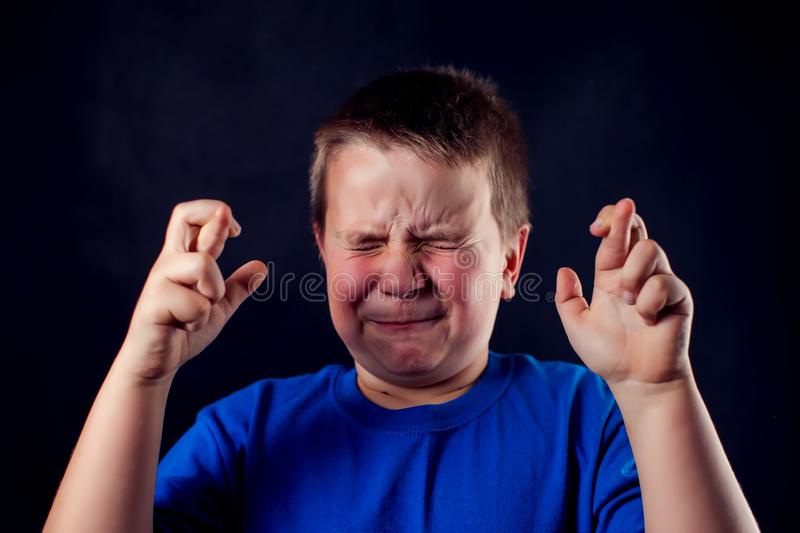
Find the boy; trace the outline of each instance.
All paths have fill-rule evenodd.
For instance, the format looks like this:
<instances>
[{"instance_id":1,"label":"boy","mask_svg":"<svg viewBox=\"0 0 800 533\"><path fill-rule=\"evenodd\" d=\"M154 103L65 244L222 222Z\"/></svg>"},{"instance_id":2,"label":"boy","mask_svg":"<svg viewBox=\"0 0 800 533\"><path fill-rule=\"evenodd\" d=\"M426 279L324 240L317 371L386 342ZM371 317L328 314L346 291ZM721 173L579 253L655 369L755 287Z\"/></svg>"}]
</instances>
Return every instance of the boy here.
<instances>
[{"instance_id":1,"label":"boy","mask_svg":"<svg viewBox=\"0 0 800 533\"><path fill-rule=\"evenodd\" d=\"M590 308L574 271L562 267L557 274L556 306L571 344L587 366L540 361L528 354L497 354L488 345L500 299L512 299L529 233L525 144L517 118L489 80L450 66L397 72L378 79L352 96L317 132L310 173L312 229L326 271L331 322L354 358L354 369L331 364L313 373L282 379L263 379L201 409L194 424L157 465L164 410L170 385L179 367L206 347L267 273L260 260L245 264L224 281L216 263L227 237L239 236L241 229L227 204L209 199L178 204L169 223L164 247L145 284L126 337L93 406L51 510L45 530L120 531L278 530L283 531L519 531L681 531L754 531L758 529L696 388L687 354L693 306L690 290L672 272L664 251L649 236L631 198L603 207L589 231L600 238Z\"/></svg>"}]
</instances>

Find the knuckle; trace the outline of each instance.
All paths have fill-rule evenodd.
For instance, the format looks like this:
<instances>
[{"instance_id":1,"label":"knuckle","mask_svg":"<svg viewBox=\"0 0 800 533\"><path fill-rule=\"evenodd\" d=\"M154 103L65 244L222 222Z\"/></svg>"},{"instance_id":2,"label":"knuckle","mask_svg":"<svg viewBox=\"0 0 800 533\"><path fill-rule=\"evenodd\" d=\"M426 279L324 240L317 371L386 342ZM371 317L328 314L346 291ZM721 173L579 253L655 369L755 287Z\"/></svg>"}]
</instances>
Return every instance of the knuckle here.
<instances>
[{"instance_id":1,"label":"knuckle","mask_svg":"<svg viewBox=\"0 0 800 533\"><path fill-rule=\"evenodd\" d=\"M173 217L177 217L181 216L184 211L185 211L187 202L179 202L173 207L172 214Z\"/></svg>"},{"instance_id":2,"label":"knuckle","mask_svg":"<svg viewBox=\"0 0 800 533\"><path fill-rule=\"evenodd\" d=\"M198 315L191 321L186 323L186 330L192 332L197 331L203 328L206 324L208 320L206 316L202 314Z\"/></svg>"},{"instance_id":3,"label":"knuckle","mask_svg":"<svg viewBox=\"0 0 800 533\"><path fill-rule=\"evenodd\" d=\"M198 309L199 317L206 317L210 312L212 304L207 297L201 297L198 302Z\"/></svg>"},{"instance_id":4,"label":"knuckle","mask_svg":"<svg viewBox=\"0 0 800 533\"><path fill-rule=\"evenodd\" d=\"M193 275L195 275L198 280L202 280L212 293L212 298L216 300L223 297L219 295L220 291L219 286L224 284L220 270L214 257L206 252L195 252L196 256Z\"/></svg>"},{"instance_id":5,"label":"knuckle","mask_svg":"<svg viewBox=\"0 0 800 533\"><path fill-rule=\"evenodd\" d=\"M648 238L638 240L634 246L638 252L643 253L648 256L652 256L657 255L660 251L660 246L655 240Z\"/></svg>"},{"instance_id":6,"label":"knuckle","mask_svg":"<svg viewBox=\"0 0 800 533\"><path fill-rule=\"evenodd\" d=\"M207 314L210 307L208 300L204 297L196 298L186 297L192 299L187 310L188 319L186 323L201 322Z\"/></svg>"},{"instance_id":7,"label":"knuckle","mask_svg":"<svg viewBox=\"0 0 800 533\"><path fill-rule=\"evenodd\" d=\"M638 289L639 282L640 278L636 273L625 273L624 271L621 280L622 287L626 290L634 292Z\"/></svg>"},{"instance_id":8,"label":"knuckle","mask_svg":"<svg viewBox=\"0 0 800 533\"><path fill-rule=\"evenodd\" d=\"M190 252L189 254L191 262L191 268L192 274L198 277L198 278L207 273L211 267L211 263L214 261L212 256L205 252L201 251L197 251L195 252Z\"/></svg>"},{"instance_id":9,"label":"knuckle","mask_svg":"<svg viewBox=\"0 0 800 533\"><path fill-rule=\"evenodd\" d=\"M146 283L141 294L141 298L146 302L159 302L164 294L166 294L168 284L173 283L164 275L160 273Z\"/></svg>"},{"instance_id":10,"label":"knuckle","mask_svg":"<svg viewBox=\"0 0 800 533\"><path fill-rule=\"evenodd\" d=\"M214 272L216 269L216 260L212 255L205 251L200 251L195 253L199 254L198 255L198 260L200 264L202 271L206 273L210 272Z\"/></svg>"},{"instance_id":11,"label":"knuckle","mask_svg":"<svg viewBox=\"0 0 800 533\"><path fill-rule=\"evenodd\" d=\"M664 293L668 291L668 281L667 276L663 275L652 276L649 280L649 284L651 285L653 291L659 295Z\"/></svg>"}]
</instances>

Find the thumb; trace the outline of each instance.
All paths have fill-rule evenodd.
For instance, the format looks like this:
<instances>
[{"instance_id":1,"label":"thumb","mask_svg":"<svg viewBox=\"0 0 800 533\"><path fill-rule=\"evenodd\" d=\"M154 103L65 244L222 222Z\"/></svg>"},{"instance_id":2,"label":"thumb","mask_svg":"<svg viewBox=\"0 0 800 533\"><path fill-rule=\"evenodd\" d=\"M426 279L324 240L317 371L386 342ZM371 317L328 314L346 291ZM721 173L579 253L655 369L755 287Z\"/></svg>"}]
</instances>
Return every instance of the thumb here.
<instances>
[{"instance_id":1,"label":"thumb","mask_svg":"<svg viewBox=\"0 0 800 533\"><path fill-rule=\"evenodd\" d=\"M583 296L582 287L577 274L571 269L567 267L560 267L557 274L555 301L557 310L564 325L569 326L578 322L582 317L582 313L589 309L589 305Z\"/></svg>"},{"instance_id":2,"label":"thumb","mask_svg":"<svg viewBox=\"0 0 800 533\"><path fill-rule=\"evenodd\" d=\"M230 275L225 282L225 295L223 299L228 305L223 305L228 319L236 311L243 301L251 295L265 279L268 273L267 267L262 261L254 260L243 265Z\"/></svg>"}]
</instances>

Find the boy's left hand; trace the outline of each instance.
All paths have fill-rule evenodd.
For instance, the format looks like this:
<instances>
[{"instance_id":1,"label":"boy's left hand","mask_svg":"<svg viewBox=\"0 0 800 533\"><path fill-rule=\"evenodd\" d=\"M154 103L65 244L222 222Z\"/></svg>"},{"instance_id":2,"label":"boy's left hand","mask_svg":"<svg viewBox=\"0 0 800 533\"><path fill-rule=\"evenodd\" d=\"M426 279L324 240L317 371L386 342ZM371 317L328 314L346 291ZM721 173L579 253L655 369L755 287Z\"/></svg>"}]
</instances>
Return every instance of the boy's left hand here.
<instances>
[{"instance_id":1,"label":"boy's left hand","mask_svg":"<svg viewBox=\"0 0 800 533\"><path fill-rule=\"evenodd\" d=\"M693 308L693 301L688 287L672 272L665 251L653 240L648 238L644 222L636 212L633 199L623 198L614 205L606 205L598 215L602 225L589 227L594 235L603 237L596 254L594 284L590 306L584 297L578 276L571 268L563 267L558 270L555 300L557 309L572 347L589 369L601 376L609 385L642 384L646 386L663 384L690 376L688 349ZM636 300L631 305L624 300L624 291L630 291Z\"/></svg>"}]
</instances>

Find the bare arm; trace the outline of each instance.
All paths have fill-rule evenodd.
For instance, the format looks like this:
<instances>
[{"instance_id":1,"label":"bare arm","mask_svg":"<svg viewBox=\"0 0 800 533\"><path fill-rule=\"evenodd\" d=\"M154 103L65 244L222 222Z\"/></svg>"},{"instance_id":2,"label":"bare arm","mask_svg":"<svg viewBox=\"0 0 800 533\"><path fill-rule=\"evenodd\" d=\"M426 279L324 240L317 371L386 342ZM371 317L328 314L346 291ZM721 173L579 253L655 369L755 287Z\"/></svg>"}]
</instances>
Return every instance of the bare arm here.
<instances>
[{"instance_id":1,"label":"bare arm","mask_svg":"<svg viewBox=\"0 0 800 533\"><path fill-rule=\"evenodd\" d=\"M577 275L571 268L560 268L557 275L556 306L572 346L587 366L606 381L619 404L639 474L647 532L758 532L758 526L727 459L696 385L690 363L689 350L694 303L689 288L673 271L665 251L648 233L632 199L625 198L602 208L589 231L602 239L596 254L594 286L590 306Z\"/></svg>"},{"instance_id":2,"label":"bare arm","mask_svg":"<svg viewBox=\"0 0 800 533\"><path fill-rule=\"evenodd\" d=\"M239 236L241 229L227 205L220 201L202 199L177 205L170 219L164 247L146 280L132 317L128 333L93 404L56 495L44 528L46 532L116 533L152 531L156 473L167 397L177 370L212 342L236 310L265 277L267 267L259 261L247 262L225 281L216 262L228 236Z\"/></svg>"},{"instance_id":3,"label":"bare arm","mask_svg":"<svg viewBox=\"0 0 800 533\"><path fill-rule=\"evenodd\" d=\"M634 389L623 386L611 386L624 420L639 474L646 527L647 532L692 532L713 533L758 532L759 528L726 456L692 374L688 377L656 386L646 386Z\"/></svg>"},{"instance_id":4,"label":"bare arm","mask_svg":"<svg viewBox=\"0 0 800 533\"><path fill-rule=\"evenodd\" d=\"M150 381L138 378L124 366L122 358L118 356L101 387L88 416L56 496L43 531L120 532L144 532L153 530L153 505L156 474L165 409L172 377Z\"/></svg>"}]
</instances>

